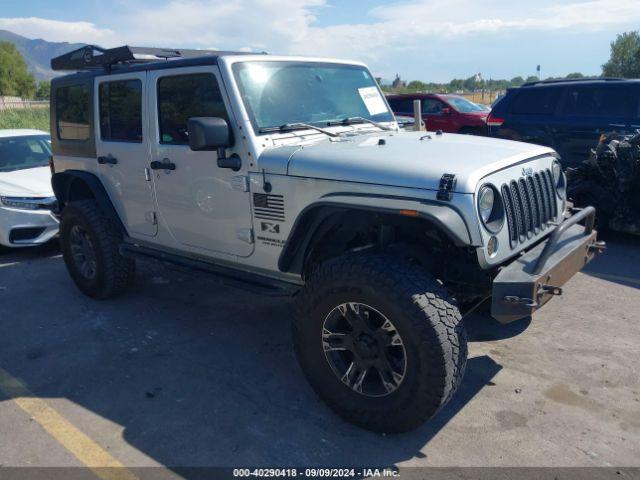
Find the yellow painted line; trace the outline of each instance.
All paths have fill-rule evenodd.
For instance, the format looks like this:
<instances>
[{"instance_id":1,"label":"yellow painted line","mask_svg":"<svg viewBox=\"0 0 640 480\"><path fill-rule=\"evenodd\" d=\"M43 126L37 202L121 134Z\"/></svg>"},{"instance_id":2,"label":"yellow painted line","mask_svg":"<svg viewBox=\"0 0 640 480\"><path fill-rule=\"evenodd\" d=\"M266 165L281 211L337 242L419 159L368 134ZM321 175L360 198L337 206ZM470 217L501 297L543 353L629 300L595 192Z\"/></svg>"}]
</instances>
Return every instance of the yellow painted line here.
<instances>
[{"instance_id":1,"label":"yellow painted line","mask_svg":"<svg viewBox=\"0 0 640 480\"><path fill-rule=\"evenodd\" d=\"M77 459L91 469L101 480L138 480L136 476L127 469L104 449L50 406L42 399L37 397L19 380L0 368L0 391L11 399L58 442L74 455Z\"/></svg>"},{"instance_id":2,"label":"yellow painted line","mask_svg":"<svg viewBox=\"0 0 640 480\"><path fill-rule=\"evenodd\" d=\"M613 281L630 283L636 285L640 285L640 279L630 277L611 274L598 273L592 272L587 272L587 274L601 279Z\"/></svg>"}]
</instances>

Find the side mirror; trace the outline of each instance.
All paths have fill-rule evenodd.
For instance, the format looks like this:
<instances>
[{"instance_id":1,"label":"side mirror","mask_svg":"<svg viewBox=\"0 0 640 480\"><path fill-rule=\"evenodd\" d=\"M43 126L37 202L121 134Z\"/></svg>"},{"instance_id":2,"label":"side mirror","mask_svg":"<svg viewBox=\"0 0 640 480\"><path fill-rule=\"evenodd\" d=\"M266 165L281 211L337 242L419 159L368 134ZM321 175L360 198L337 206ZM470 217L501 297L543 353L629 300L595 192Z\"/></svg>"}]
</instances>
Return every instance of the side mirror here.
<instances>
[{"instance_id":1,"label":"side mirror","mask_svg":"<svg viewBox=\"0 0 640 480\"><path fill-rule=\"evenodd\" d=\"M190 150L197 151L218 150L233 146L233 138L232 133L225 119L218 117L193 117L188 119L187 125Z\"/></svg>"},{"instance_id":2,"label":"side mirror","mask_svg":"<svg viewBox=\"0 0 640 480\"><path fill-rule=\"evenodd\" d=\"M452 114L451 108L447 107L443 107L441 111L442 115L443 115L447 116Z\"/></svg>"}]
</instances>

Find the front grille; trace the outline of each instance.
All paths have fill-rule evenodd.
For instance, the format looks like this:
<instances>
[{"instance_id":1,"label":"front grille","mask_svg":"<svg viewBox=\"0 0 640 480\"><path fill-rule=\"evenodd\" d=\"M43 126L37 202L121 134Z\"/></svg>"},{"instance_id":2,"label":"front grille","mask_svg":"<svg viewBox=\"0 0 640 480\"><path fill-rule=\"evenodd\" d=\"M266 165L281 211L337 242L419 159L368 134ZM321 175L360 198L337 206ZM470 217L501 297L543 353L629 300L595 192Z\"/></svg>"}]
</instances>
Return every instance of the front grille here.
<instances>
[{"instance_id":1,"label":"front grille","mask_svg":"<svg viewBox=\"0 0 640 480\"><path fill-rule=\"evenodd\" d=\"M284 200L282 195L271 195L269 194L253 193L254 213L255 218L270 220L283 221L285 220L284 207Z\"/></svg>"},{"instance_id":2,"label":"front grille","mask_svg":"<svg viewBox=\"0 0 640 480\"><path fill-rule=\"evenodd\" d=\"M503 199L509 232L510 242L512 248L532 237L547 228L549 222L553 221L557 216L557 205L551 171L547 169L526 177L522 177L502 186L501 191Z\"/></svg>"}]
</instances>

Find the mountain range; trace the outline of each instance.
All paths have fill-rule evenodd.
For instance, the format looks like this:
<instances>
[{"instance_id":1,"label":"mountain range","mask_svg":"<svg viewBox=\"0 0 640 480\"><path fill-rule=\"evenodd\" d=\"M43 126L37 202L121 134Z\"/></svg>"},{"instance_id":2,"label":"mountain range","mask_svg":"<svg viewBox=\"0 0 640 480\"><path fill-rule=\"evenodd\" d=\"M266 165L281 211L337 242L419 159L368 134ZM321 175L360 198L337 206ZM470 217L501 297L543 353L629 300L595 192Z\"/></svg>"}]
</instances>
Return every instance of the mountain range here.
<instances>
[{"instance_id":1,"label":"mountain range","mask_svg":"<svg viewBox=\"0 0 640 480\"><path fill-rule=\"evenodd\" d=\"M61 73L51 70L50 62L51 58L58 56L83 46L83 44L74 44L66 42L50 42L40 39L30 39L6 30L0 30L0 41L7 41L13 43L24 58L30 71L38 81L45 80L49 80Z\"/></svg>"}]
</instances>

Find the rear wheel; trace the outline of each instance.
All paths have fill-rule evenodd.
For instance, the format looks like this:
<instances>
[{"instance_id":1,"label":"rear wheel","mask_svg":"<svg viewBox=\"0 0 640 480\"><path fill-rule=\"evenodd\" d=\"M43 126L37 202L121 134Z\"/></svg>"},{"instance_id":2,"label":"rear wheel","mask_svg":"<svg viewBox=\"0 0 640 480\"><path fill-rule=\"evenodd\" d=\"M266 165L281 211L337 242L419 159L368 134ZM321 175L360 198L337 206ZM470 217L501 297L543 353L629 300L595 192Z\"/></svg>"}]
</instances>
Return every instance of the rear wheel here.
<instances>
[{"instance_id":1,"label":"rear wheel","mask_svg":"<svg viewBox=\"0 0 640 480\"><path fill-rule=\"evenodd\" d=\"M305 375L319 396L340 415L359 426L378 432L403 432L417 427L437 412L453 395L463 377L467 354L466 337L459 310L442 286L419 267L392 256L376 254L372 255L351 255L328 261L312 274L297 301L297 315L293 331L296 353Z\"/></svg>"},{"instance_id":2,"label":"rear wheel","mask_svg":"<svg viewBox=\"0 0 640 480\"><path fill-rule=\"evenodd\" d=\"M110 297L122 293L132 282L135 272L135 262L120 255L118 249L122 239L122 231L111 219L104 215L95 202L91 200L84 200L69 204L63 210L60 225L61 246L64 260L71 277L79 289L88 296L101 299Z\"/></svg>"}]
</instances>

